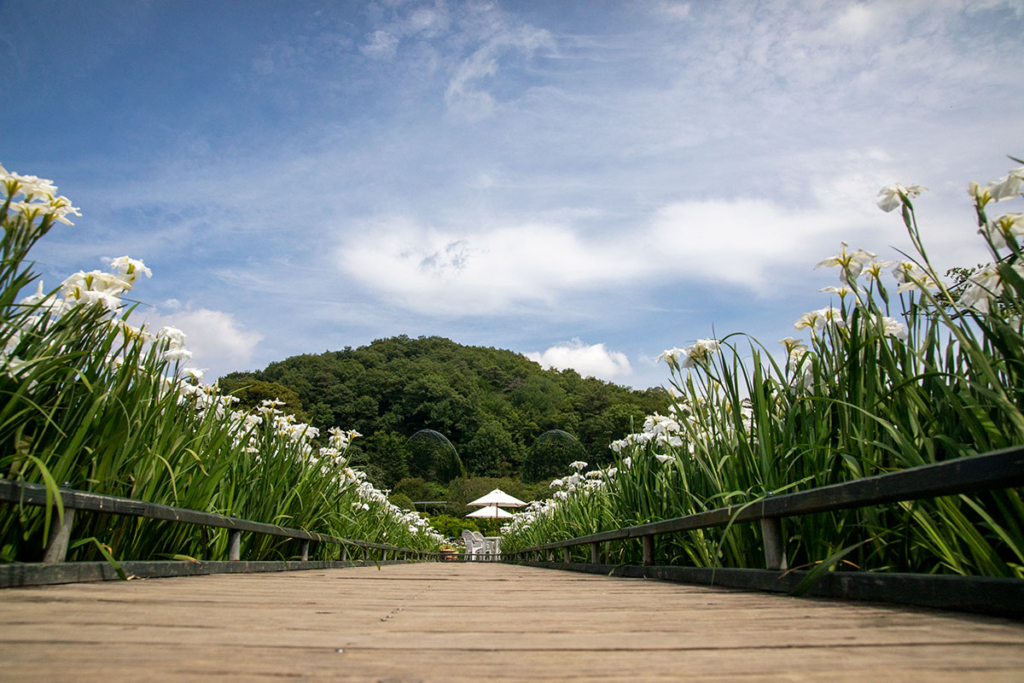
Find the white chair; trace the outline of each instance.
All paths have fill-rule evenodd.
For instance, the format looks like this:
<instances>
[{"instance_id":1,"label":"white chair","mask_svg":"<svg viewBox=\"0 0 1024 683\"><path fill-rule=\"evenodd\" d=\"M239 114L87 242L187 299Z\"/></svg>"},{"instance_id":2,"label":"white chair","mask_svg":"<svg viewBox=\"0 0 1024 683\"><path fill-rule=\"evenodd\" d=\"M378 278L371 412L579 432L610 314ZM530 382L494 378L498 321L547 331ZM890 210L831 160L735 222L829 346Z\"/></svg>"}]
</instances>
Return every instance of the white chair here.
<instances>
[{"instance_id":1,"label":"white chair","mask_svg":"<svg viewBox=\"0 0 1024 683\"><path fill-rule=\"evenodd\" d=\"M494 559L494 545L480 532L471 532L473 536L475 543L480 549L477 554L481 555L481 560L485 561Z\"/></svg>"},{"instance_id":2,"label":"white chair","mask_svg":"<svg viewBox=\"0 0 1024 683\"><path fill-rule=\"evenodd\" d=\"M492 556L492 559L496 560L500 559L500 537L484 537L484 542L486 547L485 550L488 554Z\"/></svg>"},{"instance_id":3,"label":"white chair","mask_svg":"<svg viewBox=\"0 0 1024 683\"><path fill-rule=\"evenodd\" d=\"M477 532L473 532L465 528L462 533L462 539L466 548L466 554L470 555L469 560L476 560L478 555L482 555L485 549L482 535Z\"/></svg>"}]
</instances>

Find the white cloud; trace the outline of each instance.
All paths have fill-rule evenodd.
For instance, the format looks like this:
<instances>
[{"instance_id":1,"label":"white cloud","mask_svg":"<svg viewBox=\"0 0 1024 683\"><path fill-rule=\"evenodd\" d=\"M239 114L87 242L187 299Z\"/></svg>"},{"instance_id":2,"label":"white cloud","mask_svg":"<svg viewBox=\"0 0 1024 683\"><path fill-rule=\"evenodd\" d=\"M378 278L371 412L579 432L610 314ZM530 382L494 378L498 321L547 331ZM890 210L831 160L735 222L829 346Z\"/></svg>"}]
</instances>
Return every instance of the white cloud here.
<instances>
[{"instance_id":1,"label":"white cloud","mask_svg":"<svg viewBox=\"0 0 1024 683\"><path fill-rule=\"evenodd\" d=\"M655 5L655 11L659 14L675 20L685 20L690 18L691 10L691 5L687 2L682 2L666 0L663 0Z\"/></svg>"},{"instance_id":2,"label":"white cloud","mask_svg":"<svg viewBox=\"0 0 1024 683\"><path fill-rule=\"evenodd\" d=\"M337 253L337 263L341 270L364 286L403 306L424 313L463 315L495 314L514 306L547 307L553 304L562 290L594 287L609 278L617 279L622 273L622 256L607 245L584 241L578 232L563 226L531 223L509 226L495 226L478 232L424 227L411 220L391 219L367 226L357 233L375 235L373 240L361 239L343 244ZM631 264L626 270L632 272L636 266Z\"/></svg>"},{"instance_id":3,"label":"white cloud","mask_svg":"<svg viewBox=\"0 0 1024 683\"><path fill-rule=\"evenodd\" d=\"M862 38L877 28L880 21L882 8L878 6L872 6L865 4L849 5L834 22L834 27L839 34L848 36L852 38Z\"/></svg>"},{"instance_id":4,"label":"white cloud","mask_svg":"<svg viewBox=\"0 0 1024 683\"><path fill-rule=\"evenodd\" d=\"M372 33L367 43L363 45L360 49L363 54L374 59L389 60L395 56L399 42L399 38L392 34L382 30L377 30Z\"/></svg>"},{"instance_id":5,"label":"white cloud","mask_svg":"<svg viewBox=\"0 0 1024 683\"><path fill-rule=\"evenodd\" d=\"M526 353L525 356L547 368L562 370L571 368L584 377L594 377L608 381L615 381L631 375L633 370L626 355L620 352L608 350L603 343L591 345L584 344L580 339L575 338L570 342L556 344L542 353L538 352Z\"/></svg>"},{"instance_id":6,"label":"white cloud","mask_svg":"<svg viewBox=\"0 0 1024 683\"><path fill-rule=\"evenodd\" d=\"M809 273L812 265L834 251L842 240L879 252L891 244L906 245L902 226L874 206L874 195L881 183L875 173L829 176L815 188L805 188L806 206L792 206L765 199L702 199L674 202L648 213L622 229L598 231L590 228L592 214L585 212L531 221L493 218L440 228L405 218L387 218L357 226L335 252L335 266L382 299L417 313L452 316L554 311L575 295L637 286L649 289L698 282L742 287L761 299L778 293L778 279L793 282L793 272ZM974 236L959 230L953 241L962 244Z\"/></svg>"},{"instance_id":7,"label":"white cloud","mask_svg":"<svg viewBox=\"0 0 1024 683\"><path fill-rule=\"evenodd\" d=\"M164 326L173 326L186 333L186 347L195 354L188 366L209 369L204 380L209 381L230 371L249 369L255 348L264 336L257 331L245 330L231 313L200 308L163 314L155 311L141 311L133 318L132 323L148 322L152 331Z\"/></svg>"}]
</instances>

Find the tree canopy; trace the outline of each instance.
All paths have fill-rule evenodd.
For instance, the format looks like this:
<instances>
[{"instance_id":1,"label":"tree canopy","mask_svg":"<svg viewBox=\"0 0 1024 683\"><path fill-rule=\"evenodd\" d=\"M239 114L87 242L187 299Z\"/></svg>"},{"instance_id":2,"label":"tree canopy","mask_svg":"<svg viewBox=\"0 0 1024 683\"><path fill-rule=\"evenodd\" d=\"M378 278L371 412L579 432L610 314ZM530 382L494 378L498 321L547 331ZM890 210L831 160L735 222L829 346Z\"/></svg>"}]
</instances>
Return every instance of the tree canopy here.
<instances>
[{"instance_id":1,"label":"tree canopy","mask_svg":"<svg viewBox=\"0 0 1024 683\"><path fill-rule=\"evenodd\" d=\"M356 430L367 436L354 442L353 452L361 458L374 482L390 488L406 477L419 477L444 482L463 473L470 476L518 477L534 443L542 434L554 429L563 430L577 439L590 463L603 463L612 460L608 444L630 432L648 413L667 409L668 393L659 388L638 391L592 378L583 378L574 370L547 370L519 353L494 348L464 346L441 337L398 337L377 340L366 346L322 353L294 356L254 372L232 373L222 378L222 384L240 391L248 385L259 388L248 392L262 396L270 382L292 391L312 424L322 430L332 426ZM461 462L461 470L438 449L431 454L417 454L416 442L409 439L422 430L434 430L452 442ZM443 461L430 460L440 454Z\"/></svg>"}]
</instances>

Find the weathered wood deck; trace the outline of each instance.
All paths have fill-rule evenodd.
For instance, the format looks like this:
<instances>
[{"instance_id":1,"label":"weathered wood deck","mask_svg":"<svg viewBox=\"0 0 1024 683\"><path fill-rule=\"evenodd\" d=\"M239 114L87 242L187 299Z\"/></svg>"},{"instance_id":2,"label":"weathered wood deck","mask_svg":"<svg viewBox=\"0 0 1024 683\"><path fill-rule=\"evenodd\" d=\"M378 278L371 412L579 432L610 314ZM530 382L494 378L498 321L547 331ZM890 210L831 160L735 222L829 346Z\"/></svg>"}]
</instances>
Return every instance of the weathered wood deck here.
<instances>
[{"instance_id":1,"label":"weathered wood deck","mask_svg":"<svg viewBox=\"0 0 1024 683\"><path fill-rule=\"evenodd\" d=\"M249 575L221 575L0 590L0 677L4 680L257 680L276 678L375 681L685 680L690 681L1021 681L1024 677L1024 622L918 610L794 598L635 579L621 579L491 563L441 563Z\"/></svg>"}]
</instances>

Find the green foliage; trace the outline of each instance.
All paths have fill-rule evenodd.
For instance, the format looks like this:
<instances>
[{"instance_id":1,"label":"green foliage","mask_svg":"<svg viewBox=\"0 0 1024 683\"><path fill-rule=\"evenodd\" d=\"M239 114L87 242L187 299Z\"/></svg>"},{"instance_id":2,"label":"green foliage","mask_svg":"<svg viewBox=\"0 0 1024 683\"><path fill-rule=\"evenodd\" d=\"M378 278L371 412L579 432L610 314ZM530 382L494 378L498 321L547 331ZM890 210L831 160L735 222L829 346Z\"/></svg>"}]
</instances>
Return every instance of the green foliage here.
<instances>
[{"instance_id":1,"label":"green foliage","mask_svg":"<svg viewBox=\"0 0 1024 683\"><path fill-rule=\"evenodd\" d=\"M428 549L436 548L437 538L418 529L419 518L392 509L380 494L361 486L360 473L346 467L348 433L320 437L327 445L318 449L307 426L268 406L259 416L239 412L212 388L199 385L177 364L186 354L177 330L163 329L155 338L130 324L131 309L123 309L121 297L148 268L126 257L112 260L110 272L75 273L57 290L24 296L36 279L28 253L53 226L61 204L47 190L34 193L46 203L11 200L31 194L0 166L0 222L3 226L0 254L0 476L10 480L45 484L51 496L59 483L77 489L294 527L330 535ZM69 560L148 559L186 555L198 559L224 559L229 541L225 530L120 516L82 513L75 518ZM39 561L50 528L63 513L56 495L57 508L10 505L0 506L0 558L5 561ZM242 556L253 560L294 557L300 550L297 542L256 534L243 536ZM284 387L254 384L245 378L251 402L262 400L259 391L290 398ZM318 544L311 550L320 560L337 557L338 547ZM296 396L293 409L302 407Z\"/></svg>"},{"instance_id":2,"label":"green foliage","mask_svg":"<svg viewBox=\"0 0 1024 683\"><path fill-rule=\"evenodd\" d=\"M480 476L498 476L504 474L510 474L517 469L516 465L521 461L520 447L498 422L492 420L484 423L463 450L468 471L472 474Z\"/></svg>"},{"instance_id":3,"label":"green foliage","mask_svg":"<svg viewBox=\"0 0 1024 683\"><path fill-rule=\"evenodd\" d=\"M277 407L285 414L293 415L298 421L307 423L311 420L304 410L299 396L292 390L276 382L267 382L248 377L236 372L231 378L223 378L217 383L221 393L234 396L239 399L236 407L241 409L256 410L263 401L279 400L284 404Z\"/></svg>"},{"instance_id":4,"label":"green foliage","mask_svg":"<svg viewBox=\"0 0 1024 683\"><path fill-rule=\"evenodd\" d=\"M353 462L361 465L371 480L383 488L391 488L409 474L409 457L408 440L402 435L392 431L381 431L365 437L359 445L359 451L354 453L351 458Z\"/></svg>"},{"instance_id":5,"label":"green foliage","mask_svg":"<svg viewBox=\"0 0 1024 683\"><path fill-rule=\"evenodd\" d=\"M429 519L430 524L438 533L447 538L460 538L463 530L468 529L471 531L481 531L474 520L455 517L445 514L440 514Z\"/></svg>"},{"instance_id":6,"label":"green foliage","mask_svg":"<svg viewBox=\"0 0 1024 683\"><path fill-rule=\"evenodd\" d=\"M416 510L413 504L413 500L403 493L398 493L392 492L388 497L391 503L400 509L412 512Z\"/></svg>"},{"instance_id":7,"label":"green foliage","mask_svg":"<svg viewBox=\"0 0 1024 683\"><path fill-rule=\"evenodd\" d=\"M446 486L433 482L429 482L419 477L407 477L398 482L392 490L396 493L402 493L408 496L412 500L417 502L422 501L438 501L447 500L448 491Z\"/></svg>"},{"instance_id":8,"label":"green foliage","mask_svg":"<svg viewBox=\"0 0 1024 683\"><path fill-rule=\"evenodd\" d=\"M587 454L580 443L570 434L561 430L552 430L540 436L531 447L522 470L522 478L524 482L533 483L545 479L551 479L567 471L570 464L575 461L585 460Z\"/></svg>"},{"instance_id":9,"label":"green foliage","mask_svg":"<svg viewBox=\"0 0 1024 683\"><path fill-rule=\"evenodd\" d=\"M614 445L622 453L612 469L565 476L555 497L509 524L501 545L508 550L761 500L768 496L810 489L1024 444L1024 266L1015 223L1001 236L985 216L983 195L976 199L980 228L996 264L952 271L958 293L951 292L928 260L907 189L900 196L904 221L920 260L896 264L894 288L874 254L846 249L824 263L842 268L844 291L837 308L805 313L795 327L808 329L809 341L784 340L788 357L780 362L757 341L738 333L667 353L677 397L670 412L649 416L641 432ZM894 571L1024 578L1024 491L1018 488L782 519L788 565L832 568L838 562L870 571ZM743 524L659 536L656 562L711 567L758 567L764 561L759 525ZM606 563L639 563L640 544L632 540L605 545ZM586 557L587 548L577 548L576 558Z\"/></svg>"},{"instance_id":10,"label":"green foliage","mask_svg":"<svg viewBox=\"0 0 1024 683\"><path fill-rule=\"evenodd\" d=\"M500 536L502 526L509 520L506 519L473 518L476 522L480 532L485 536Z\"/></svg>"},{"instance_id":11,"label":"green foliage","mask_svg":"<svg viewBox=\"0 0 1024 683\"><path fill-rule=\"evenodd\" d=\"M322 430L338 423L368 435L385 431L407 439L423 429L435 430L451 441L469 476L517 476L536 437L552 429L564 429L580 440L589 463L610 463L609 443L629 432L632 422L641 422L646 414L666 411L670 397L662 388L637 391L591 378L582 378L575 371L546 370L518 353L491 348L463 346L441 337L398 337L377 340L367 346L315 355L294 356L256 372L229 374L221 382L272 381L295 391L314 425ZM406 457L398 457L393 442L365 439L357 446L375 484L388 487L409 476L444 482L463 473L430 462L420 463L416 450L408 447Z\"/></svg>"},{"instance_id":12,"label":"green foliage","mask_svg":"<svg viewBox=\"0 0 1024 683\"><path fill-rule=\"evenodd\" d=\"M417 432L408 440L408 448L410 455L410 471L417 476L433 482L445 484L455 478L464 475L463 464L453 445L445 436L433 430L425 429Z\"/></svg>"}]
</instances>

